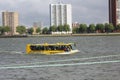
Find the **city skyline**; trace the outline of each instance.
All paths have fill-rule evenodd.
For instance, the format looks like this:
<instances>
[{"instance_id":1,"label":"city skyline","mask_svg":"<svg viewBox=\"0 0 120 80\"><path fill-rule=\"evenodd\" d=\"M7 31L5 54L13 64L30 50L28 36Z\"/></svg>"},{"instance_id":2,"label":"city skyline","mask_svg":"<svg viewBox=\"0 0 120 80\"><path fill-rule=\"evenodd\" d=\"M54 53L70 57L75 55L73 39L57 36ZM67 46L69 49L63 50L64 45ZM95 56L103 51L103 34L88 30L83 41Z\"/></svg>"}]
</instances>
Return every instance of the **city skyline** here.
<instances>
[{"instance_id":1,"label":"city skyline","mask_svg":"<svg viewBox=\"0 0 120 80\"><path fill-rule=\"evenodd\" d=\"M49 12L49 4L53 3L57 3L57 1L55 0L48 0L50 1L46 0L40 0L32 1L34 0L24 1L26 0L12 1L7 0L5 1L0 1L0 12L3 12L7 10L10 11L17 11L19 14L20 19L19 22L20 20L20 25L32 26L33 24L33 22L42 22L44 26L48 25L48 26L50 25ZM98 23L104 23L109 21L108 16L109 16L108 11L108 0L95 0L89 1L91 0L87 0L81 1L83 0L74 1L66 0L68 1L61 0L61 2L66 4L67 3L72 5L72 14L73 22L86 23L86 24L95 23L95 24ZM1 18L0 16L0 23L2 23Z\"/></svg>"}]
</instances>

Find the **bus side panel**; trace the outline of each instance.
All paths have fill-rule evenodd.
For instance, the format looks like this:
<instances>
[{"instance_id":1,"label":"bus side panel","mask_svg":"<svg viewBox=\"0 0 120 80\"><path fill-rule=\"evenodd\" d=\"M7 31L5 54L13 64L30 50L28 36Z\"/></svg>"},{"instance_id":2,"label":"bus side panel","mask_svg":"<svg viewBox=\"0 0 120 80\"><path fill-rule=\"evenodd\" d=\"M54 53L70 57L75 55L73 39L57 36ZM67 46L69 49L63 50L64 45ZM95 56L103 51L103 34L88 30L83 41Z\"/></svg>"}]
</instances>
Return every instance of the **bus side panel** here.
<instances>
[{"instance_id":1,"label":"bus side panel","mask_svg":"<svg viewBox=\"0 0 120 80\"><path fill-rule=\"evenodd\" d=\"M26 53L29 54L30 54L31 50L30 48L30 44L27 44L26 47Z\"/></svg>"}]
</instances>

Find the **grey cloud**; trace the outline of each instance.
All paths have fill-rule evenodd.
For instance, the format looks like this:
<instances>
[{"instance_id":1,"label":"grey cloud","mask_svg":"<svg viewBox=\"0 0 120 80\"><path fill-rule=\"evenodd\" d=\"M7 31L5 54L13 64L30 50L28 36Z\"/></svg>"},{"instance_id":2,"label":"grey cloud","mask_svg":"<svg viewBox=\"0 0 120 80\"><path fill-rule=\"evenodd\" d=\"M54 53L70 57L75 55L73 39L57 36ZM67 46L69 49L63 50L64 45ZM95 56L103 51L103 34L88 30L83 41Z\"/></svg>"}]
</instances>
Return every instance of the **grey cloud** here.
<instances>
[{"instance_id":1,"label":"grey cloud","mask_svg":"<svg viewBox=\"0 0 120 80\"><path fill-rule=\"evenodd\" d=\"M20 24L23 24L28 26L32 26L33 22L37 22L41 21L45 24L43 25L49 25L49 4L52 3L57 2L57 0L2 0L2 1L0 0L0 10L1 12L5 10L12 11L18 11L20 16ZM107 21L108 21L108 0L60 0L64 3L68 3L72 4L72 8L73 22L74 22L78 21L77 22L90 24L91 23L101 23ZM1 21L1 16L0 19Z\"/></svg>"}]
</instances>

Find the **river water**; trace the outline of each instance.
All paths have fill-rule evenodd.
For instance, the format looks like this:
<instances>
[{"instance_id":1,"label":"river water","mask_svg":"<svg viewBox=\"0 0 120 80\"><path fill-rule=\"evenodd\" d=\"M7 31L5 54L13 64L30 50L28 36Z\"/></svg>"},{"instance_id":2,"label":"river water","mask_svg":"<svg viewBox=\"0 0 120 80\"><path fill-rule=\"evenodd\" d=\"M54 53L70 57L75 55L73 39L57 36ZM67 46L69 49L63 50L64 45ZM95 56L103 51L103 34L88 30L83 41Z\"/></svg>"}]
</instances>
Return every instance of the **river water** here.
<instances>
[{"instance_id":1,"label":"river water","mask_svg":"<svg viewBox=\"0 0 120 80\"><path fill-rule=\"evenodd\" d=\"M65 64L71 63L84 62L84 63L89 62L97 62L102 61L100 62L109 61L113 61L120 60L120 36L80 36L76 37L70 36L72 37L38 37L18 38L0 38L0 80L120 80L120 62L113 63L95 64L78 65L60 66L48 66L29 68L4 68L2 69L3 66L8 65L6 66L13 65L19 67L19 65L29 65L30 62L30 66L36 65L38 62L42 62L53 61L53 63L44 63L46 64L44 65L55 64L59 64L61 60L79 59L81 60L73 61L67 61L61 62ZM75 54L69 55L37 55L39 54L29 55L25 54L25 50L26 44L31 43L47 43L45 42L50 43L64 42L66 43L73 42L77 44L76 48L80 50L80 52ZM95 57L99 57L102 56L106 56L108 57L96 58L92 58ZM54 62L54 61L59 61L55 63ZM44 64L39 64L40 66ZM112 57L110 56L111 54L112 56Z\"/></svg>"}]
</instances>

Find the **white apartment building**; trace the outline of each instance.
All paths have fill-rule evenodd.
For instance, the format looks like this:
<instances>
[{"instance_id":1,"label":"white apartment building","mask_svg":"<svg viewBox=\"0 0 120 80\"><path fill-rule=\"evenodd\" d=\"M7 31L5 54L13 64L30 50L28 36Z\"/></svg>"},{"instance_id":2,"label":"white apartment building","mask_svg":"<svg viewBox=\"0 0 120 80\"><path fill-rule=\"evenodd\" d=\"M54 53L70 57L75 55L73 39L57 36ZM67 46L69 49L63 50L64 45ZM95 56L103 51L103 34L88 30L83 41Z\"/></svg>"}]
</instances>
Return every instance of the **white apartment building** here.
<instances>
[{"instance_id":1,"label":"white apartment building","mask_svg":"<svg viewBox=\"0 0 120 80\"><path fill-rule=\"evenodd\" d=\"M64 4L60 3L58 4L50 4L50 25L53 26L53 25L57 26L67 24L70 26L70 31L72 34L72 9L71 4Z\"/></svg>"}]
</instances>

